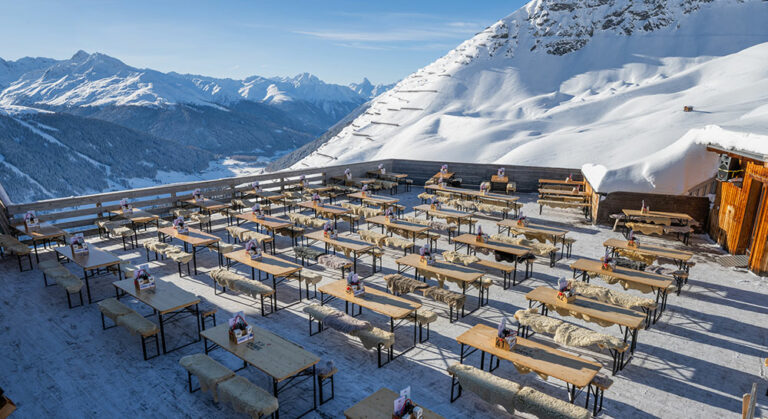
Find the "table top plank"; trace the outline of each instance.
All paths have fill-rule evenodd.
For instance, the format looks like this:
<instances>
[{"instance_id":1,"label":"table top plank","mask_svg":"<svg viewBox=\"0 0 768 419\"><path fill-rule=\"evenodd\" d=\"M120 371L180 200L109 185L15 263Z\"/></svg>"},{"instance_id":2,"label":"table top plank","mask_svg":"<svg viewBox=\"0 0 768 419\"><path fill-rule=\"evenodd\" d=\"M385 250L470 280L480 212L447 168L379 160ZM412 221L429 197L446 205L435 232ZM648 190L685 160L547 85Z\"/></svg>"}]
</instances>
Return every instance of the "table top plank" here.
<instances>
[{"instance_id":1,"label":"table top plank","mask_svg":"<svg viewBox=\"0 0 768 419\"><path fill-rule=\"evenodd\" d=\"M566 303L557 299L558 290L544 286L540 286L529 292L525 297L526 299L540 302L545 304L558 306L568 310L588 315L589 317L597 319L633 329L639 329L645 320L645 315L641 312L624 308L577 295L575 300L571 303Z\"/></svg>"},{"instance_id":2,"label":"table top plank","mask_svg":"<svg viewBox=\"0 0 768 419\"><path fill-rule=\"evenodd\" d=\"M192 293L184 290L172 283L155 279L155 289L149 290L136 290L133 278L121 280L113 282L113 286L123 291L162 314L173 312L200 303L200 299Z\"/></svg>"},{"instance_id":3,"label":"table top plank","mask_svg":"<svg viewBox=\"0 0 768 419\"><path fill-rule=\"evenodd\" d=\"M550 179L540 178L538 181L539 184L543 184L564 185L577 185L582 186L586 183L582 180L582 181L573 180L557 179Z\"/></svg>"},{"instance_id":4,"label":"table top plank","mask_svg":"<svg viewBox=\"0 0 768 419\"><path fill-rule=\"evenodd\" d=\"M302 266L285 260L276 256L265 253L262 253L262 260L253 260L244 248L233 252L224 254L224 257L254 268L255 269L277 277L286 277L302 270Z\"/></svg>"},{"instance_id":5,"label":"table top plank","mask_svg":"<svg viewBox=\"0 0 768 419\"><path fill-rule=\"evenodd\" d=\"M113 210L109 212L117 216L131 221L135 223L144 223L156 220L160 218L159 216L140 209L135 209L130 213L126 214L122 208Z\"/></svg>"},{"instance_id":6,"label":"table top plank","mask_svg":"<svg viewBox=\"0 0 768 419\"><path fill-rule=\"evenodd\" d=\"M387 388L382 388L344 411L345 419L386 419L391 418L394 408L394 402L399 396L399 394ZM415 403L423 409L423 419L445 419L443 417L426 408Z\"/></svg>"},{"instance_id":7,"label":"table top plank","mask_svg":"<svg viewBox=\"0 0 768 419\"><path fill-rule=\"evenodd\" d=\"M220 238L212 234L207 233L197 229L189 227L187 233L181 234L173 227L166 227L158 230L158 233L175 238L188 243L196 247L203 246L215 243L221 240Z\"/></svg>"},{"instance_id":8,"label":"table top plank","mask_svg":"<svg viewBox=\"0 0 768 419\"><path fill-rule=\"evenodd\" d=\"M334 205L326 204L318 204L316 207L312 201L303 201L298 204L300 207L314 210L319 213L324 214L329 214L335 216L343 215L351 212L351 210L343 207Z\"/></svg>"},{"instance_id":9,"label":"table top plank","mask_svg":"<svg viewBox=\"0 0 768 419\"><path fill-rule=\"evenodd\" d=\"M359 253L369 252L375 245L355 238L349 233L338 234L336 238L325 237L324 232L320 230L305 235L304 237L310 240L317 240L335 246L353 251Z\"/></svg>"},{"instance_id":10,"label":"table top plank","mask_svg":"<svg viewBox=\"0 0 768 419\"><path fill-rule=\"evenodd\" d=\"M367 193L364 197L362 192L357 192L352 194L347 195L348 198L359 199L365 202L369 202L377 204L385 204L392 205L398 203L399 199L376 194Z\"/></svg>"},{"instance_id":11,"label":"table top plank","mask_svg":"<svg viewBox=\"0 0 768 419\"><path fill-rule=\"evenodd\" d=\"M383 315L397 319L401 319L407 316L414 311L422 307L421 303L385 292L371 287L365 287L365 292L363 295L356 297L351 293L346 292L347 280L339 280L321 286L317 289L321 292L349 302Z\"/></svg>"},{"instance_id":12,"label":"table top plank","mask_svg":"<svg viewBox=\"0 0 768 419\"><path fill-rule=\"evenodd\" d=\"M473 283L483 276L485 272L464 266L443 261L437 261L431 265L427 265L420 262L420 256L417 254L410 254L395 260L396 264L409 266L419 270L439 274L446 277L452 278L465 283Z\"/></svg>"},{"instance_id":13,"label":"table top plank","mask_svg":"<svg viewBox=\"0 0 768 419\"><path fill-rule=\"evenodd\" d=\"M228 325L226 321L224 323L212 328L207 328L201 332L202 336L278 381L283 381L316 364L321 359L300 346L273 333L255 325L253 321L248 322L253 327L254 339L249 342L237 344L230 341L228 331Z\"/></svg>"},{"instance_id":14,"label":"table top plank","mask_svg":"<svg viewBox=\"0 0 768 419\"><path fill-rule=\"evenodd\" d=\"M452 239L453 241L472 246L486 248L492 250L510 254L520 257L525 256L531 253L531 249L526 247L503 242L491 239L484 240L481 242L476 241L477 235L469 233L465 233Z\"/></svg>"},{"instance_id":15,"label":"table top plank","mask_svg":"<svg viewBox=\"0 0 768 419\"><path fill-rule=\"evenodd\" d=\"M189 199L183 202L199 207L208 211L214 211L219 210L230 207L232 204L225 203L205 197L201 200Z\"/></svg>"},{"instance_id":16,"label":"table top plank","mask_svg":"<svg viewBox=\"0 0 768 419\"><path fill-rule=\"evenodd\" d=\"M440 218L458 218L456 219L472 218L474 214L447 208L436 209L432 210L430 205L426 204L420 204L422 205L415 206L414 210L428 213L429 215Z\"/></svg>"},{"instance_id":17,"label":"table top plank","mask_svg":"<svg viewBox=\"0 0 768 419\"><path fill-rule=\"evenodd\" d=\"M519 197L490 192L483 193L478 190L472 190L464 188L451 187L449 186L441 187L438 185L428 185L424 188L435 191L441 191L451 193L459 194L463 196L469 196L475 198L499 200L509 203L518 201Z\"/></svg>"},{"instance_id":18,"label":"table top plank","mask_svg":"<svg viewBox=\"0 0 768 419\"><path fill-rule=\"evenodd\" d=\"M498 333L497 328L482 324L477 324L459 336L456 341L477 348L484 352L492 354L500 359L506 360L522 366L535 372L559 379L580 388L589 385L601 368L600 364L540 343L520 337L517 338L516 344L511 350L495 347L495 341Z\"/></svg>"},{"instance_id":19,"label":"table top plank","mask_svg":"<svg viewBox=\"0 0 768 419\"><path fill-rule=\"evenodd\" d=\"M259 218L251 211L246 211L246 212L235 215L235 217L246 221L255 223L260 225L266 228L271 230L285 228L289 227L293 224L288 220L277 217L265 215L263 218Z\"/></svg>"},{"instance_id":20,"label":"table top plank","mask_svg":"<svg viewBox=\"0 0 768 419\"><path fill-rule=\"evenodd\" d=\"M616 278L635 283L652 287L656 289L666 289L674 282L672 278L662 275L619 266L616 266L613 270L606 273ZM597 260L583 259L583 258L576 261L570 265L571 269L594 272L602 272L602 262Z\"/></svg>"},{"instance_id":21,"label":"table top plank","mask_svg":"<svg viewBox=\"0 0 768 419\"><path fill-rule=\"evenodd\" d=\"M637 246L630 246L627 240L613 239L606 240L603 244L605 247L616 248L635 251L659 257L664 257L677 260L686 261L690 260L693 256L693 253L685 251L657 245L652 245L638 241Z\"/></svg>"},{"instance_id":22,"label":"table top plank","mask_svg":"<svg viewBox=\"0 0 768 419\"><path fill-rule=\"evenodd\" d=\"M38 228L32 229L28 231L24 224L14 225L13 227L19 232L24 235L31 237L36 240L51 239L51 238L62 237L66 235L65 231L54 225L46 223L42 223L44 224L39 224Z\"/></svg>"},{"instance_id":23,"label":"table top plank","mask_svg":"<svg viewBox=\"0 0 768 419\"><path fill-rule=\"evenodd\" d=\"M71 247L67 246L56 247L54 251L71 260L76 264L84 269L88 270L110 266L120 263L121 260L113 254L107 251L102 250L89 244L89 252L86 254L79 254L73 255Z\"/></svg>"},{"instance_id":24,"label":"table top plank","mask_svg":"<svg viewBox=\"0 0 768 419\"><path fill-rule=\"evenodd\" d=\"M505 219L496 223L498 226L507 227L511 227L520 231L523 231L535 233L540 233L547 234L558 237L563 237L570 231L531 222L524 226L517 225L517 220Z\"/></svg>"},{"instance_id":25,"label":"table top plank","mask_svg":"<svg viewBox=\"0 0 768 419\"><path fill-rule=\"evenodd\" d=\"M404 230L414 234L419 234L427 231L431 228L429 226L413 223L398 219L394 219L389 222L385 216L375 216L373 217L365 219L366 223L369 223L377 225L382 225L388 228L396 228Z\"/></svg>"},{"instance_id":26,"label":"table top plank","mask_svg":"<svg viewBox=\"0 0 768 419\"><path fill-rule=\"evenodd\" d=\"M633 209L622 209L622 211L626 216L635 217L663 218L674 220L680 220L688 222L695 220L689 214L672 212L653 211L643 212L639 210Z\"/></svg>"}]
</instances>

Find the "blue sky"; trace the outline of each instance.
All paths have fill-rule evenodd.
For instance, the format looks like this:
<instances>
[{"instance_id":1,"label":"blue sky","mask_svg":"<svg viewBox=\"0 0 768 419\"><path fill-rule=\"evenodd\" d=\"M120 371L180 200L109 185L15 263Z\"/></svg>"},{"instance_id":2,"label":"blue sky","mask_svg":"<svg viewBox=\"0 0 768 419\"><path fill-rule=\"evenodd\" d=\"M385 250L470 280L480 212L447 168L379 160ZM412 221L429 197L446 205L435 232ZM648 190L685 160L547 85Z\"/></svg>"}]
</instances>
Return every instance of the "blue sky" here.
<instances>
[{"instance_id":1,"label":"blue sky","mask_svg":"<svg viewBox=\"0 0 768 419\"><path fill-rule=\"evenodd\" d=\"M93 1L71 0L64 1L0 0L0 57L10 61L25 56L43 56L61 59L70 57L79 49L111 55L133 66L221 77L241 78L250 75L279 76L310 72L328 82L347 83L361 80L365 76L375 83L393 82L428 64L474 34L522 6L524 2L519 0L449 1L414 0L408 1L237 1Z\"/></svg>"}]
</instances>

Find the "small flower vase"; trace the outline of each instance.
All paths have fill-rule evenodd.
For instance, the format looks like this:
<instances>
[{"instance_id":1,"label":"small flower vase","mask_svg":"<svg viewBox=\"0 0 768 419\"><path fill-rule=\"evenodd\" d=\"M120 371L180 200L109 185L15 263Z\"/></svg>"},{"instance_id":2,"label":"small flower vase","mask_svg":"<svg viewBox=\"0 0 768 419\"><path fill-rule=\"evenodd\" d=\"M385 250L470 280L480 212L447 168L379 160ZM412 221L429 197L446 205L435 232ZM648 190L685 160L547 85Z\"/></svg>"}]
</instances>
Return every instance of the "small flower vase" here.
<instances>
[{"instance_id":1,"label":"small flower vase","mask_svg":"<svg viewBox=\"0 0 768 419\"><path fill-rule=\"evenodd\" d=\"M500 337L496 337L495 343L495 347L505 350L510 350L510 348L509 344L505 338Z\"/></svg>"}]
</instances>

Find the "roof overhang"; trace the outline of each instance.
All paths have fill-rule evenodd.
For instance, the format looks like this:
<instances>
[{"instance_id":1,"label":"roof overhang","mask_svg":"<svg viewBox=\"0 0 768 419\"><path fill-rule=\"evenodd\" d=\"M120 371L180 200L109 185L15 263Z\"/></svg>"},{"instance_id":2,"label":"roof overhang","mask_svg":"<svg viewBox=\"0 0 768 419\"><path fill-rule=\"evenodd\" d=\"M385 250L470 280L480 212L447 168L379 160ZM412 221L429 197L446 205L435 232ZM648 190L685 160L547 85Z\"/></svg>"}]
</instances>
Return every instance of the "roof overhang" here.
<instances>
[{"instance_id":1,"label":"roof overhang","mask_svg":"<svg viewBox=\"0 0 768 419\"><path fill-rule=\"evenodd\" d=\"M762 164L768 162L768 155L744 150L734 149L728 149L715 145L707 145L707 151L716 152L716 153L729 155L729 156L741 159L746 159Z\"/></svg>"}]
</instances>

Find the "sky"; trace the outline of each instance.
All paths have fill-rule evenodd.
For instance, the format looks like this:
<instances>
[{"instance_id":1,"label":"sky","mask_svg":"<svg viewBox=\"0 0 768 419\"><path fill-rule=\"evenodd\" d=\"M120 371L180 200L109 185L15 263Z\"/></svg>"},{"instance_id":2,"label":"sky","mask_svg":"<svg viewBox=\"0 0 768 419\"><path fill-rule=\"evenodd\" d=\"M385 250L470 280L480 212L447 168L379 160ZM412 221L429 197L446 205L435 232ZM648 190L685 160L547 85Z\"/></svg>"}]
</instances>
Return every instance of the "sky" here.
<instances>
[{"instance_id":1,"label":"sky","mask_svg":"<svg viewBox=\"0 0 768 419\"><path fill-rule=\"evenodd\" d=\"M26 56L39 56L60 59L69 58L79 50L105 53L135 67L219 77L243 78L251 75L288 76L308 71L327 82L346 84L368 78L375 84L394 82L430 63L476 33L524 5L522 0L484 0L479 3L462 0L410 0L368 1L364 0L282 1L121 1L113 0L91 1L80 0L22 1L0 0L0 58L13 60Z\"/></svg>"}]
</instances>

